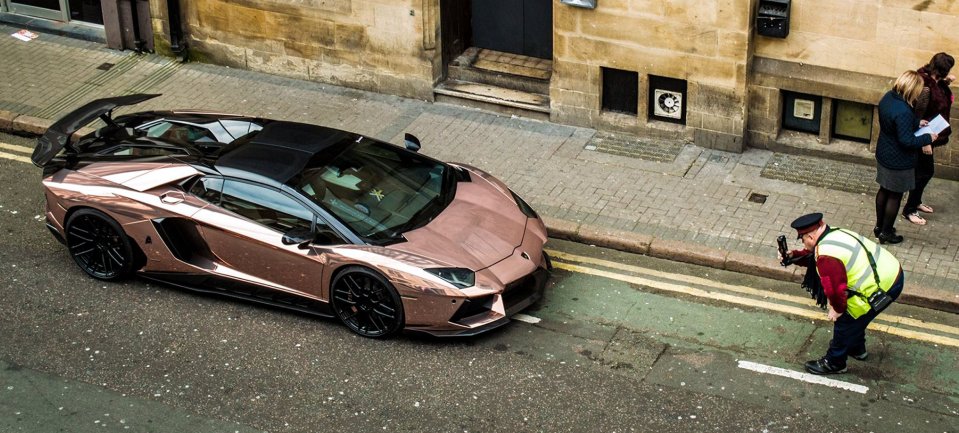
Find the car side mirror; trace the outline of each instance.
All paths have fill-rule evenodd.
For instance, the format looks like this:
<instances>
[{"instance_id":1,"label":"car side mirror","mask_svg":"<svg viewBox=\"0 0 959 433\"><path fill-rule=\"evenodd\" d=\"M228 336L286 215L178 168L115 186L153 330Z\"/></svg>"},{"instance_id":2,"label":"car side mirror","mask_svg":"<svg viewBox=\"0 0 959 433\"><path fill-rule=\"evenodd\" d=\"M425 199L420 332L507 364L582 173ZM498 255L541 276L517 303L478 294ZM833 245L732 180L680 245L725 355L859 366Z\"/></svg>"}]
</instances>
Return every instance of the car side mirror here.
<instances>
[{"instance_id":1,"label":"car side mirror","mask_svg":"<svg viewBox=\"0 0 959 433\"><path fill-rule=\"evenodd\" d=\"M309 229L299 228L295 228L283 234L281 241L284 245L296 245L301 249L307 249L314 240L314 234Z\"/></svg>"},{"instance_id":2,"label":"car side mirror","mask_svg":"<svg viewBox=\"0 0 959 433\"><path fill-rule=\"evenodd\" d=\"M417 137L409 133L405 133L405 148L414 152L418 152L421 147L421 143Z\"/></svg>"}]
</instances>

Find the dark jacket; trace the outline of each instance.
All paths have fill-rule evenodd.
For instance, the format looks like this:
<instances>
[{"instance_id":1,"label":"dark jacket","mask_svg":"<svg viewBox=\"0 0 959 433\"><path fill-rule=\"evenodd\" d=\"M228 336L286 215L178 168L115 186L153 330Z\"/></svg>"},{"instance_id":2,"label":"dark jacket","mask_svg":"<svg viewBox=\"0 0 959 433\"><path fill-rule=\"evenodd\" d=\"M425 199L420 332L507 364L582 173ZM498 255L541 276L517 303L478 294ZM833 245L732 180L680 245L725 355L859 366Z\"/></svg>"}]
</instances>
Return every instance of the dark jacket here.
<instances>
[{"instance_id":1,"label":"dark jacket","mask_svg":"<svg viewBox=\"0 0 959 433\"><path fill-rule=\"evenodd\" d=\"M919 120L904 99L894 91L891 90L884 95L879 104L879 112L880 132L877 144L876 155L877 162L888 169L897 170L914 169L919 151L925 145L932 144L931 135L925 134L917 137L912 134L919 128Z\"/></svg>"},{"instance_id":2,"label":"dark jacket","mask_svg":"<svg viewBox=\"0 0 959 433\"><path fill-rule=\"evenodd\" d=\"M914 112L921 119L926 120L930 120L940 114L948 123L950 120L950 111L953 100L953 94L947 82L934 79L926 67L922 67L918 71L924 82L924 95L926 95L925 87L929 89L927 96L917 103ZM951 127L947 127L946 129L939 133L936 141L932 143L934 147L942 146L948 143L951 132Z\"/></svg>"}]
</instances>

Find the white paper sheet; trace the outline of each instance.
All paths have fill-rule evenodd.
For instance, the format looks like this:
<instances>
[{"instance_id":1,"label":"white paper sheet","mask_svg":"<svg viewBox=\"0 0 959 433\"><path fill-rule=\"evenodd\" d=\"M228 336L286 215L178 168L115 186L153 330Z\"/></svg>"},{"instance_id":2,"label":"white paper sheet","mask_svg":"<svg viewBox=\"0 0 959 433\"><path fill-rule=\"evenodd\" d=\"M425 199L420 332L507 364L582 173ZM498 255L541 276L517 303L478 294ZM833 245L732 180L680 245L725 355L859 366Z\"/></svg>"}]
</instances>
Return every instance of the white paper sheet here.
<instances>
[{"instance_id":1,"label":"white paper sheet","mask_svg":"<svg viewBox=\"0 0 959 433\"><path fill-rule=\"evenodd\" d=\"M23 29L10 35L22 41L28 42L38 37L39 35L24 29Z\"/></svg>"},{"instance_id":2,"label":"white paper sheet","mask_svg":"<svg viewBox=\"0 0 959 433\"><path fill-rule=\"evenodd\" d=\"M929 134L933 133L938 134L951 125L940 115L938 115L930 121L928 125L916 131L914 135L919 136L925 134Z\"/></svg>"}]
</instances>

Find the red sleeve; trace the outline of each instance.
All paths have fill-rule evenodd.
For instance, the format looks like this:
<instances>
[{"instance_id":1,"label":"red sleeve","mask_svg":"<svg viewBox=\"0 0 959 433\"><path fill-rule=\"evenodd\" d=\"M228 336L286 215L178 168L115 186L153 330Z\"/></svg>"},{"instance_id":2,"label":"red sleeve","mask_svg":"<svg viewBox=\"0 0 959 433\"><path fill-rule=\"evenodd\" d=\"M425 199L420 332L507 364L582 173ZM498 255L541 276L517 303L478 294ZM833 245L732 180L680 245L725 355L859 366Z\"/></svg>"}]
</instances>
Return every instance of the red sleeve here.
<instances>
[{"instance_id":1,"label":"red sleeve","mask_svg":"<svg viewBox=\"0 0 959 433\"><path fill-rule=\"evenodd\" d=\"M821 255L816 259L816 265L824 290L824 292L834 310L840 314L846 312L846 306L847 294L846 296L847 283L846 272L844 264L839 260L833 257Z\"/></svg>"},{"instance_id":2,"label":"red sleeve","mask_svg":"<svg viewBox=\"0 0 959 433\"><path fill-rule=\"evenodd\" d=\"M800 250L794 250L790 251L790 255L794 258L794 264L800 266L808 267L812 264L811 261L811 251L804 249Z\"/></svg>"}]
</instances>

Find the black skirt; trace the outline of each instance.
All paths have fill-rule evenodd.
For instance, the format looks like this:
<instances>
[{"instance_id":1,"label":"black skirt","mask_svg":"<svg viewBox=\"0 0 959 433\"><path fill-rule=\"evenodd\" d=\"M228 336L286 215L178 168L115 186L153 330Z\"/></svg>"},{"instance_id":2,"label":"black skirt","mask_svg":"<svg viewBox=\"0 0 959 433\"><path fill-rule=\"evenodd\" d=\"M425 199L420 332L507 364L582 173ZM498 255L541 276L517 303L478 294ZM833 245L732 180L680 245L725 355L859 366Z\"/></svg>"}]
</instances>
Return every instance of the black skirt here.
<instances>
[{"instance_id":1,"label":"black skirt","mask_svg":"<svg viewBox=\"0 0 959 433\"><path fill-rule=\"evenodd\" d=\"M902 170L897 170L889 169L877 163L877 174L876 181L882 188L894 192L905 193L915 188L915 171L913 168Z\"/></svg>"}]
</instances>

